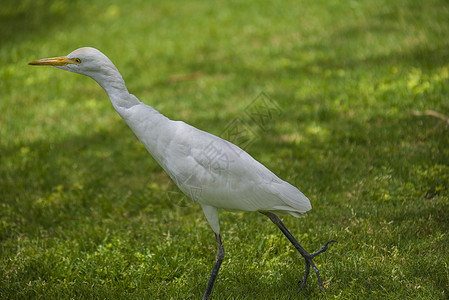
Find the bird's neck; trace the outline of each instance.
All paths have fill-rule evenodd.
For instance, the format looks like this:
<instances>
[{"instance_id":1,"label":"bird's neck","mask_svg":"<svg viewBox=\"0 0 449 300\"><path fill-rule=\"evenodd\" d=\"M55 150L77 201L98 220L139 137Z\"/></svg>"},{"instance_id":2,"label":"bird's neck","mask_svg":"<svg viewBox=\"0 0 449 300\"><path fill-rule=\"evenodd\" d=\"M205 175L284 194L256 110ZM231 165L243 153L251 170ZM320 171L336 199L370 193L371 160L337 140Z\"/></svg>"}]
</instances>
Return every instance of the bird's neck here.
<instances>
[{"instance_id":1,"label":"bird's neck","mask_svg":"<svg viewBox=\"0 0 449 300\"><path fill-rule=\"evenodd\" d=\"M135 96L129 93L127 89L124 81L118 70L111 70L111 72L104 76L98 77L91 77L98 82L101 87L105 90L109 97L115 109L119 112L124 109L128 109L133 106L139 104L140 102Z\"/></svg>"}]
</instances>

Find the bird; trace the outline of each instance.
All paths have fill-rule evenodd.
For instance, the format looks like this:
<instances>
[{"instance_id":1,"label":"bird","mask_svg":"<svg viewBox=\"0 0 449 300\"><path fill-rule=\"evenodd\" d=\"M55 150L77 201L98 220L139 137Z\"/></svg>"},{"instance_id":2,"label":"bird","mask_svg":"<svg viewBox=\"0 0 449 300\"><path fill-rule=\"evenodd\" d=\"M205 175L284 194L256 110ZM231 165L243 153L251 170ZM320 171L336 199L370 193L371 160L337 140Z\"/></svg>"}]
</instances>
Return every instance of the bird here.
<instances>
[{"instance_id":1,"label":"bird","mask_svg":"<svg viewBox=\"0 0 449 300\"><path fill-rule=\"evenodd\" d=\"M251 211L258 212L268 217L282 232L305 260L305 274L298 292L305 288L311 266L317 275L320 290L322 291L322 281L313 259L328 249L328 245L336 240L330 240L319 250L311 254L305 250L293 236L278 216L287 214L296 217L303 217L312 207L310 201L299 189L280 178L238 146L226 140L180 121L171 120L152 107L145 104L127 90L124 79L116 67L108 57L100 51L91 47L81 47L64 56L41 59L30 62L29 65L50 66L91 77L105 90L114 108L123 119L152 156L184 194L200 205L208 222L214 233L217 246L216 260L214 265L202 299L209 299L221 265L224 259L225 253L220 233L219 210L238 211Z\"/></svg>"}]
</instances>

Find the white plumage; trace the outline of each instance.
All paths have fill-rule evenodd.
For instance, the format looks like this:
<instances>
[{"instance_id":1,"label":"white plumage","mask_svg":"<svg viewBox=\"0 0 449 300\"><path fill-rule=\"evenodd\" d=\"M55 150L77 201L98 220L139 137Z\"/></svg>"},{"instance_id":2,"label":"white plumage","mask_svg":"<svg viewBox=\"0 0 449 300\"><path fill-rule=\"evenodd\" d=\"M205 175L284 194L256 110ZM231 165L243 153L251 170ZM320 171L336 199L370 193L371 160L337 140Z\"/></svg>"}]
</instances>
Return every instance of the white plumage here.
<instances>
[{"instance_id":1,"label":"white plumage","mask_svg":"<svg viewBox=\"0 0 449 300\"><path fill-rule=\"evenodd\" d=\"M126 89L125 83L116 67L105 55L96 49L86 47L75 50L66 56L39 60L31 63L31 65L52 65L59 68L89 76L99 83L107 93L115 109L125 121L141 142L182 191L191 199L200 204L209 223L215 233L218 245L217 260L204 296L205 299L209 297L224 254L221 242L218 215L218 209L246 211L258 211L267 215L286 235L306 260L306 275L303 283L304 287L310 265L318 272L312 261L313 255L308 254L297 242L293 242L283 228L287 229L273 212L287 213L296 217L303 216L311 207L310 201L297 188L282 180L240 148L232 143L179 121L170 120L151 107L141 102ZM328 248L326 244L320 252L324 252ZM307 255L312 256L308 261Z\"/></svg>"}]
</instances>

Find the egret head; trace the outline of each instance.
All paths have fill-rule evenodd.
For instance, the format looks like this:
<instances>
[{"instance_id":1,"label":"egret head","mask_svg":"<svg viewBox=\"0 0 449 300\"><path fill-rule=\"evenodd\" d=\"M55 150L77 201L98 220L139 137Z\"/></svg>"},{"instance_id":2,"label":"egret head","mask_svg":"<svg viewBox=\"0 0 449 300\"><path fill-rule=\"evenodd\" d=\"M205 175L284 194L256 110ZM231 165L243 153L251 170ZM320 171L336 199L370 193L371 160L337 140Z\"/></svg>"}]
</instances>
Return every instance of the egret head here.
<instances>
[{"instance_id":1,"label":"egret head","mask_svg":"<svg viewBox=\"0 0 449 300\"><path fill-rule=\"evenodd\" d=\"M89 76L99 83L109 95L110 87L118 88L127 91L123 80L118 70L108 57L98 50L90 47L85 47L75 50L66 56L42 59L28 63L31 65L47 65L54 66L61 69Z\"/></svg>"},{"instance_id":2,"label":"egret head","mask_svg":"<svg viewBox=\"0 0 449 300\"><path fill-rule=\"evenodd\" d=\"M97 49L89 47L83 47L75 50L66 56L42 59L28 63L31 65L47 65L54 66L61 69L89 76L97 80L98 76L103 77L110 75L115 75L118 71L109 58Z\"/></svg>"}]
</instances>

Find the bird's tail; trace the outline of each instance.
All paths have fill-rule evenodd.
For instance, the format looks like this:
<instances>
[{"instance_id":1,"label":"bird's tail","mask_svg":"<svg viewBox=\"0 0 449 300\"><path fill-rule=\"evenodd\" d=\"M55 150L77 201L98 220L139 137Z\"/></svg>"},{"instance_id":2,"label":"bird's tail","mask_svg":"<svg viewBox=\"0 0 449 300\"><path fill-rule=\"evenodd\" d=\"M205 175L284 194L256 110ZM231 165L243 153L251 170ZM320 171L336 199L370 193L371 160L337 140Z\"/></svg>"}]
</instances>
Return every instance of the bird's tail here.
<instances>
[{"instance_id":1,"label":"bird's tail","mask_svg":"<svg viewBox=\"0 0 449 300\"><path fill-rule=\"evenodd\" d=\"M308 198L300 191L295 187L287 182L283 181L278 190L280 197L286 205L280 205L273 207L273 209L282 212L284 212L296 217L304 217L307 211L311 210L312 208L311 204Z\"/></svg>"}]
</instances>

